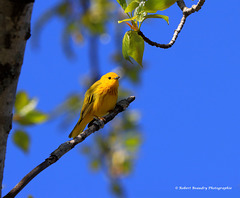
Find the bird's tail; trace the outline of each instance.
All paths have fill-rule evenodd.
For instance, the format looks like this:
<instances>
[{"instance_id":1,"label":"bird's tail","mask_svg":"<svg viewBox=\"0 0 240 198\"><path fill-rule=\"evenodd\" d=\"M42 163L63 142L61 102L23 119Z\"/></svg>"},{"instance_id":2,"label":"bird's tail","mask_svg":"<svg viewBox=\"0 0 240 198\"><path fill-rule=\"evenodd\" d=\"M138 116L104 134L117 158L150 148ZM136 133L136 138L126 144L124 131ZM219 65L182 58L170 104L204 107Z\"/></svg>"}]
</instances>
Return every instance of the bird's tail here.
<instances>
[{"instance_id":1,"label":"bird's tail","mask_svg":"<svg viewBox=\"0 0 240 198\"><path fill-rule=\"evenodd\" d=\"M86 126L93 118L89 117L85 117L84 119L78 121L77 123L69 135L69 138L74 138L82 132Z\"/></svg>"}]
</instances>

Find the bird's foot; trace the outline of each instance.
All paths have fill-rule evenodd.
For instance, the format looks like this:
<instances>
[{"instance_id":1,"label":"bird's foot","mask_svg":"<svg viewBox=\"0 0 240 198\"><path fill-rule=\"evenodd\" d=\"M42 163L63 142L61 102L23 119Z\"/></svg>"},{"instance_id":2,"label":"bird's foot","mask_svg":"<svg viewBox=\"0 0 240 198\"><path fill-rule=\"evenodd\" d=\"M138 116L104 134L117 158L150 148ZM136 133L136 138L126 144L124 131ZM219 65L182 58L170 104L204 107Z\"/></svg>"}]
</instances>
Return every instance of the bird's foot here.
<instances>
[{"instance_id":1,"label":"bird's foot","mask_svg":"<svg viewBox=\"0 0 240 198\"><path fill-rule=\"evenodd\" d=\"M88 128L89 127L95 123L93 122L98 122L96 124L101 128L103 128L105 124L104 123L106 120L102 117L94 116L95 118L88 124Z\"/></svg>"},{"instance_id":2,"label":"bird's foot","mask_svg":"<svg viewBox=\"0 0 240 198\"><path fill-rule=\"evenodd\" d=\"M98 127L103 128L105 124L103 123L106 122L105 118L101 117L97 117L98 123L101 125Z\"/></svg>"}]
</instances>

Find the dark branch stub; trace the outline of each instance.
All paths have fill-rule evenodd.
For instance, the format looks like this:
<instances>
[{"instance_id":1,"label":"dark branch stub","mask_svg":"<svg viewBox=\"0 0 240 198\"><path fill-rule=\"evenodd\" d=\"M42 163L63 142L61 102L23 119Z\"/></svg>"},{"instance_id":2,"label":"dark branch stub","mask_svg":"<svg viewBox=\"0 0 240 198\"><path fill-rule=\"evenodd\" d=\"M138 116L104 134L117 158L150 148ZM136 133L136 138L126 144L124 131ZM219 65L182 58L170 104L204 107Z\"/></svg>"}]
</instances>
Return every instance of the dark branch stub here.
<instances>
[{"instance_id":1,"label":"dark branch stub","mask_svg":"<svg viewBox=\"0 0 240 198\"><path fill-rule=\"evenodd\" d=\"M190 8L186 7L185 2L182 0L178 0L177 3L179 7L183 12L183 15L181 20L177 28L174 32L173 36L171 40L168 44L160 44L156 42L152 41L143 34L139 29L138 34L139 35L140 35L146 43L150 44L149 45L165 49L167 49L173 46L173 45L176 41L177 38L183 27L188 16L193 13L199 11L205 2L205 0L198 0L200 1L196 4L198 5L194 5Z\"/></svg>"},{"instance_id":2,"label":"dark branch stub","mask_svg":"<svg viewBox=\"0 0 240 198\"><path fill-rule=\"evenodd\" d=\"M92 125L91 124L88 128L73 139L62 144L54 151L51 154L47 159L36 167L23 178L8 194L3 197L4 198L12 198L16 196L32 179L45 169L56 162L57 161L65 154L73 148L78 144L82 142L86 138L90 135L96 131L97 131L101 128L99 126L101 125L98 120L95 120ZM118 102L115 107L113 111L112 111L107 115L103 117L104 119L104 124L105 124L112 120L118 114L126 109L130 104L132 102L135 100L135 96L131 96L126 99L124 99Z\"/></svg>"}]
</instances>

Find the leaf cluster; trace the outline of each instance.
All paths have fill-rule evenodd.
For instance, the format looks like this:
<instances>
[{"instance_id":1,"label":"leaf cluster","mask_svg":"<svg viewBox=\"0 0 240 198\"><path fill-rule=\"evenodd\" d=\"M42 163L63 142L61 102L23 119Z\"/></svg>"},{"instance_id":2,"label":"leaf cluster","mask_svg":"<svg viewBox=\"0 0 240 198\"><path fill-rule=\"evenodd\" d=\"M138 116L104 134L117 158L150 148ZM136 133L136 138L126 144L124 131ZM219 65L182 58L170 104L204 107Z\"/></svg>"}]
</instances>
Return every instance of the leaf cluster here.
<instances>
[{"instance_id":1,"label":"leaf cluster","mask_svg":"<svg viewBox=\"0 0 240 198\"><path fill-rule=\"evenodd\" d=\"M26 126L30 126L43 123L44 122L48 119L48 115L36 109L38 103L38 99L36 98L31 99L29 98L27 93L23 91L19 91L16 96L15 104L14 108L15 110L13 118L14 123L18 124L18 126L15 130L12 137L13 137L13 141L15 144L17 146L25 152L29 152L30 138L28 134L24 129Z\"/></svg>"},{"instance_id":2,"label":"leaf cluster","mask_svg":"<svg viewBox=\"0 0 240 198\"><path fill-rule=\"evenodd\" d=\"M162 11L168 8L176 2L176 0L132 0L127 4L126 0L117 0L117 1L121 6L128 17L128 18L117 22L120 23L125 22L126 24L130 26L131 30L125 33L122 43L122 53L124 58L132 63L131 58L135 60L138 64L142 66L142 62L144 50L144 41L142 37L137 34L139 33L137 33L140 29L142 24L146 19L153 18L159 18L164 19L169 25L169 17L165 15L156 14L152 14L152 13L156 13L158 11ZM131 22L131 24L129 23L127 22Z\"/></svg>"}]
</instances>

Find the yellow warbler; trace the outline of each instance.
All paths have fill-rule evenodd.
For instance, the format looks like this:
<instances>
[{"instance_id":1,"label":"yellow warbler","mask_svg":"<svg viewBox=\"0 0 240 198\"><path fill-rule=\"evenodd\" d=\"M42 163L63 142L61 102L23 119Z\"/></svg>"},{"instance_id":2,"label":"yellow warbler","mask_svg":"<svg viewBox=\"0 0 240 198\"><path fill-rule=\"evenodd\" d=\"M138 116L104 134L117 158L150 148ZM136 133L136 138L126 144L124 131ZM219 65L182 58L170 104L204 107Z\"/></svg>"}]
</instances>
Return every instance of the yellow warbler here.
<instances>
[{"instance_id":1,"label":"yellow warbler","mask_svg":"<svg viewBox=\"0 0 240 198\"><path fill-rule=\"evenodd\" d=\"M117 101L118 95L118 88L119 84L118 79L120 78L117 74L113 72L109 72L101 77L101 79L96 82L89 88L85 94L85 96L79 120L72 131L69 135L70 139L75 137L82 132L88 123L93 120L94 116L98 118L106 114L115 107Z\"/></svg>"}]
</instances>

